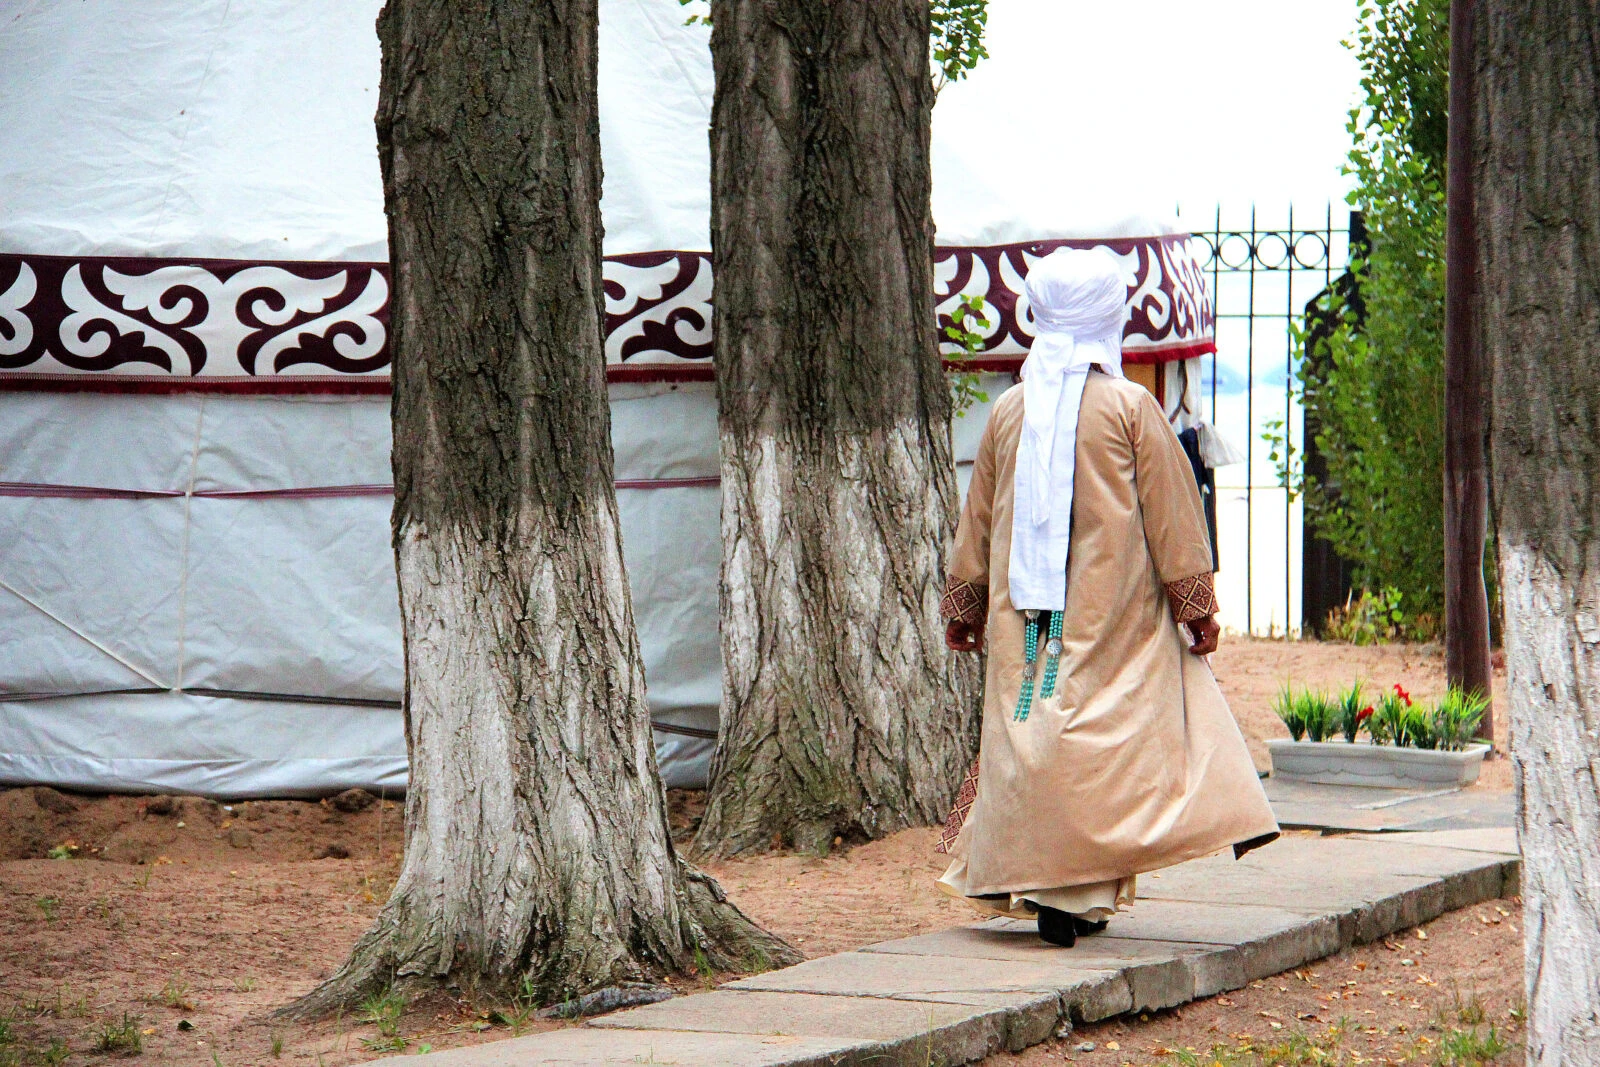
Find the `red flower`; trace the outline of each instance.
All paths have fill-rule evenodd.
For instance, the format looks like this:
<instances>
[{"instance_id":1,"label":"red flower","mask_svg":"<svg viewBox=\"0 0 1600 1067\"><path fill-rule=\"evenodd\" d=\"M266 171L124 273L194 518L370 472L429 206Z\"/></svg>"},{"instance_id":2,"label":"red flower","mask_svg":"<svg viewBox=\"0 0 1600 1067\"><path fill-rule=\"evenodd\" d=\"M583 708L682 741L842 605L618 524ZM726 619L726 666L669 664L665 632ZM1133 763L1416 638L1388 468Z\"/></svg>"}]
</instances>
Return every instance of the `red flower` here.
<instances>
[{"instance_id":1,"label":"red flower","mask_svg":"<svg viewBox=\"0 0 1600 1067\"><path fill-rule=\"evenodd\" d=\"M1374 707L1368 706L1358 713L1357 718L1358 723L1364 722L1374 714Z\"/></svg>"},{"instance_id":2,"label":"red flower","mask_svg":"<svg viewBox=\"0 0 1600 1067\"><path fill-rule=\"evenodd\" d=\"M1394 693L1402 699L1407 706L1412 706L1413 702L1408 692L1399 683L1395 683L1393 686Z\"/></svg>"}]
</instances>

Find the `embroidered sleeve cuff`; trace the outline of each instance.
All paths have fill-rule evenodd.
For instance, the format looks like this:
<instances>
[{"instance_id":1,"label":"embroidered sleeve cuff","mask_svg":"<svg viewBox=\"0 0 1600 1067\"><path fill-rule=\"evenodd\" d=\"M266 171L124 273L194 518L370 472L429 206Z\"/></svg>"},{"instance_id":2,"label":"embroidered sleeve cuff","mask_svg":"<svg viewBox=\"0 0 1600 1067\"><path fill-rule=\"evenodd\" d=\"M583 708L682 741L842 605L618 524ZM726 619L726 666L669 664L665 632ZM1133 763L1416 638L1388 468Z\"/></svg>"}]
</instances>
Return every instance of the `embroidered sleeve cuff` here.
<instances>
[{"instance_id":1,"label":"embroidered sleeve cuff","mask_svg":"<svg viewBox=\"0 0 1600 1067\"><path fill-rule=\"evenodd\" d=\"M987 605L987 589L965 580L952 577L947 580L946 588L941 602L941 615L950 621L958 621L972 625L981 625L986 621Z\"/></svg>"},{"instance_id":2,"label":"embroidered sleeve cuff","mask_svg":"<svg viewBox=\"0 0 1600 1067\"><path fill-rule=\"evenodd\" d=\"M1215 613L1218 609L1214 587L1214 574L1202 573L1165 584L1165 589L1174 618L1180 624L1190 622Z\"/></svg>"}]
</instances>

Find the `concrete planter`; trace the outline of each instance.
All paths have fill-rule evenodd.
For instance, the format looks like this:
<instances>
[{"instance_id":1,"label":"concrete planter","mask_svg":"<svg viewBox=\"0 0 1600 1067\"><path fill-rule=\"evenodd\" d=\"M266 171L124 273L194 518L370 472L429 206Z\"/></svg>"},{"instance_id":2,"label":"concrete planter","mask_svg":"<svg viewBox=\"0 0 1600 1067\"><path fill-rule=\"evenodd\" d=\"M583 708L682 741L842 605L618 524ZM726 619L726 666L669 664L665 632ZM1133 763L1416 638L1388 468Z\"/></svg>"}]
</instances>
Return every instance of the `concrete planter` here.
<instances>
[{"instance_id":1,"label":"concrete planter","mask_svg":"<svg viewBox=\"0 0 1600 1067\"><path fill-rule=\"evenodd\" d=\"M1280 739L1267 741L1275 776L1314 783L1392 788L1413 788L1419 786L1464 786L1476 780L1490 746L1477 743L1460 752L1423 750L1367 743L1293 741Z\"/></svg>"}]
</instances>

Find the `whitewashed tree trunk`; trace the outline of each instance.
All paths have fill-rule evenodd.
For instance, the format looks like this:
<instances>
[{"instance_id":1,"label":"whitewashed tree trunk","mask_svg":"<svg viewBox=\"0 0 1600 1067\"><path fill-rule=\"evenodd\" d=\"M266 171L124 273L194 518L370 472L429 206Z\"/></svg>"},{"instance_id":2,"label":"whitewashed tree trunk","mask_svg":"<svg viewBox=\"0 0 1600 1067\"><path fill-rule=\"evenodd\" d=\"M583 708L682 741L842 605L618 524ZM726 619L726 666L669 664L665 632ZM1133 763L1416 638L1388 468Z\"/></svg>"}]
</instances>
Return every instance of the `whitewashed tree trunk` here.
<instances>
[{"instance_id":1,"label":"whitewashed tree trunk","mask_svg":"<svg viewBox=\"0 0 1600 1067\"><path fill-rule=\"evenodd\" d=\"M714 0L712 49L717 80L712 129L712 240L716 266L716 340L723 505L722 634L724 669L723 724L697 847L722 854L764 849L775 842L824 851L836 835L856 841L943 819L976 743L978 663L945 650L938 608L958 497L951 455L949 391L937 351L933 305L930 137L929 10L925 0Z\"/></svg>"},{"instance_id":2,"label":"whitewashed tree trunk","mask_svg":"<svg viewBox=\"0 0 1600 1067\"><path fill-rule=\"evenodd\" d=\"M623 568L602 349L595 0L448 4L391 0L379 23L384 58L378 124L393 260L395 539L406 669L405 713L410 764L404 865L387 905L342 970L292 1010L308 1016L348 1005L383 984L448 987L479 995L503 995L527 985L546 1001L696 965L696 957L734 968L799 958L725 902L714 882L680 863L669 837L664 794L656 771L642 665Z\"/></svg>"},{"instance_id":3,"label":"whitewashed tree trunk","mask_svg":"<svg viewBox=\"0 0 1600 1067\"><path fill-rule=\"evenodd\" d=\"M1479 81L1484 150L1480 180L1485 306L1483 333L1494 363L1493 474L1509 671L1510 737L1518 788L1525 913L1529 1064L1575 1066L1600 1064L1600 8L1591 0L1490 0L1484 9L1486 54Z\"/></svg>"}]
</instances>

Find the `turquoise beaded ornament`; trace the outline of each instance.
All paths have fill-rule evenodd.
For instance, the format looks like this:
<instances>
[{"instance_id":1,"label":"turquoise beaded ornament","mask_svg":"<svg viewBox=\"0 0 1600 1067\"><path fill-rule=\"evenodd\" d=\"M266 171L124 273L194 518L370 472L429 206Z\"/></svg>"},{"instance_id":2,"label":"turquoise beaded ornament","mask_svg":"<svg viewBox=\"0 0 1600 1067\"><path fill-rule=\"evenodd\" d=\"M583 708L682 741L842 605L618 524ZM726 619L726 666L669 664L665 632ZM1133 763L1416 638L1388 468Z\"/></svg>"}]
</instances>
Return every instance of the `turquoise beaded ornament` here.
<instances>
[{"instance_id":1,"label":"turquoise beaded ornament","mask_svg":"<svg viewBox=\"0 0 1600 1067\"><path fill-rule=\"evenodd\" d=\"M1025 640L1025 670L1017 707L1014 714L1014 722L1024 722L1028 719L1034 695L1039 633L1039 610L1027 610L1026 615ZM1060 659L1063 649L1062 634L1064 613L1058 610L1049 613L1046 649L1047 658L1039 695L1047 699L1054 694Z\"/></svg>"},{"instance_id":2,"label":"turquoise beaded ornament","mask_svg":"<svg viewBox=\"0 0 1600 1067\"><path fill-rule=\"evenodd\" d=\"M1064 611L1053 611L1051 616L1046 647L1047 659L1041 689L1041 697L1048 698L1054 694L1060 656L1063 650L1062 633Z\"/></svg>"},{"instance_id":3,"label":"turquoise beaded ornament","mask_svg":"<svg viewBox=\"0 0 1600 1067\"><path fill-rule=\"evenodd\" d=\"M1025 670L1017 707L1014 714L1014 721L1023 722L1027 720L1031 707L1034 690L1034 678L1038 647L1039 625L1039 610L1030 609L1025 611Z\"/></svg>"}]
</instances>

